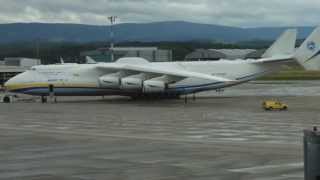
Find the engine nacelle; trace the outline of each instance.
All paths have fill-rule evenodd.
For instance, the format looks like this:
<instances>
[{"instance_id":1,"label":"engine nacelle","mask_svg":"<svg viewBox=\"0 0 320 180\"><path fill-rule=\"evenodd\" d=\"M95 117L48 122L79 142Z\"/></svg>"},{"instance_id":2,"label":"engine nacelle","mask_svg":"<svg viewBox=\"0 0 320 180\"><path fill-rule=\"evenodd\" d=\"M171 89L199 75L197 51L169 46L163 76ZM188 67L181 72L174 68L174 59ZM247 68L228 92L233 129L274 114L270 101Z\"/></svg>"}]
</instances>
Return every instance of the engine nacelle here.
<instances>
[{"instance_id":1,"label":"engine nacelle","mask_svg":"<svg viewBox=\"0 0 320 180\"><path fill-rule=\"evenodd\" d=\"M165 92L168 87L168 84L166 82L158 80L149 80L144 82L144 86L143 89L144 93L160 93Z\"/></svg>"},{"instance_id":2,"label":"engine nacelle","mask_svg":"<svg viewBox=\"0 0 320 180\"><path fill-rule=\"evenodd\" d=\"M143 82L148 79L152 78L152 76L147 74L142 73L140 74L134 75L121 79L121 89L125 90L129 90L131 91L133 90L138 91L142 91L143 87Z\"/></svg>"},{"instance_id":3,"label":"engine nacelle","mask_svg":"<svg viewBox=\"0 0 320 180\"><path fill-rule=\"evenodd\" d=\"M121 82L121 81L120 77L119 77L112 75L105 75L107 76L103 76L99 78L100 84L102 87L107 88L120 88Z\"/></svg>"},{"instance_id":4,"label":"engine nacelle","mask_svg":"<svg viewBox=\"0 0 320 180\"><path fill-rule=\"evenodd\" d=\"M127 78L123 78L121 81L121 89L128 90L141 90L143 87L143 80L139 78L133 77L129 77Z\"/></svg>"}]
</instances>

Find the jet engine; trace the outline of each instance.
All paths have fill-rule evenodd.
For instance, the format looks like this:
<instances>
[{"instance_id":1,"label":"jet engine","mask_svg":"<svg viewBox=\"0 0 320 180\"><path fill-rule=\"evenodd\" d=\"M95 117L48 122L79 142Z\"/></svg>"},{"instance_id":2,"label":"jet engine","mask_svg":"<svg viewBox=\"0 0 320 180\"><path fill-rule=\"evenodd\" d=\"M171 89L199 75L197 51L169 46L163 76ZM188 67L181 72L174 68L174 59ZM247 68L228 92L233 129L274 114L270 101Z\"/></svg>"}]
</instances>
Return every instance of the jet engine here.
<instances>
[{"instance_id":1,"label":"jet engine","mask_svg":"<svg viewBox=\"0 0 320 180\"><path fill-rule=\"evenodd\" d=\"M147 80L149 81L145 81L144 84L143 91L146 93L157 93L166 92L164 91L168 88L168 84L163 81L157 80Z\"/></svg>"},{"instance_id":2,"label":"jet engine","mask_svg":"<svg viewBox=\"0 0 320 180\"><path fill-rule=\"evenodd\" d=\"M143 88L143 82L151 77L149 75L142 73L141 74L130 76L122 79L121 82L121 89L126 90L142 90Z\"/></svg>"},{"instance_id":3,"label":"jet engine","mask_svg":"<svg viewBox=\"0 0 320 180\"><path fill-rule=\"evenodd\" d=\"M122 72L117 72L119 73L109 74L108 74L99 78L99 80L101 87L108 88L120 88L121 84L121 78L125 76L126 74Z\"/></svg>"},{"instance_id":4,"label":"jet engine","mask_svg":"<svg viewBox=\"0 0 320 180\"><path fill-rule=\"evenodd\" d=\"M144 82L144 86L143 89L144 93L160 93L165 92L168 88L169 83L171 83L175 81L167 76L163 76L161 77L160 77L148 80Z\"/></svg>"},{"instance_id":5,"label":"jet engine","mask_svg":"<svg viewBox=\"0 0 320 180\"><path fill-rule=\"evenodd\" d=\"M121 79L119 77L107 75L105 76L103 76L99 78L100 84L102 87L107 88L119 88L121 83Z\"/></svg>"}]
</instances>

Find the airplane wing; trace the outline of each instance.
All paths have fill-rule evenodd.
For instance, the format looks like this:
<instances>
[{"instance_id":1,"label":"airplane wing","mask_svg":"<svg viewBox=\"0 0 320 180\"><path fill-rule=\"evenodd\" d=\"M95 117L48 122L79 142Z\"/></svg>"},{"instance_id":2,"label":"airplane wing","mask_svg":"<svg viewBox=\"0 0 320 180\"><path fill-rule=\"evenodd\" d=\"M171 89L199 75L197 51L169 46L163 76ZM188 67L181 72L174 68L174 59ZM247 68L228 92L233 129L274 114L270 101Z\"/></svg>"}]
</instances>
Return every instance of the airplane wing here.
<instances>
[{"instance_id":1,"label":"airplane wing","mask_svg":"<svg viewBox=\"0 0 320 180\"><path fill-rule=\"evenodd\" d=\"M294 59L293 55L283 55L281 56L276 56L268 58L263 58L255 61L254 63L274 63L281 62L285 63L287 62L294 61Z\"/></svg>"},{"instance_id":2,"label":"airplane wing","mask_svg":"<svg viewBox=\"0 0 320 180\"><path fill-rule=\"evenodd\" d=\"M102 70L121 70L142 73L154 74L165 75L176 77L185 78L196 78L210 80L214 81L231 82L236 80L233 80L222 77L216 76L214 76L202 73L188 71L181 69L176 68L172 69L162 69L150 66L150 64L148 64L148 66L142 64L140 65L123 64L119 64L113 63L115 64L100 64L96 67Z\"/></svg>"}]
</instances>

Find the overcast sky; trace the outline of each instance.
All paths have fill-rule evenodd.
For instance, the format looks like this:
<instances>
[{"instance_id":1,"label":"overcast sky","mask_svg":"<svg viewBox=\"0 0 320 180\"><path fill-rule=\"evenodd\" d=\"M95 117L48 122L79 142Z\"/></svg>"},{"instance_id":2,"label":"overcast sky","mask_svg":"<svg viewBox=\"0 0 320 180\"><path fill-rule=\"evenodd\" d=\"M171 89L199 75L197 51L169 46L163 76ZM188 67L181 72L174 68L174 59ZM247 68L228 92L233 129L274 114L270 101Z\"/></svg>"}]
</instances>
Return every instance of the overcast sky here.
<instances>
[{"instance_id":1,"label":"overcast sky","mask_svg":"<svg viewBox=\"0 0 320 180\"><path fill-rule=\"evenodd\" d=\"M103 25L107 23L107 17L111 15L115 15L119 17L118 23L137 22L175 21L176 20L213 24L227 25L231 26L246 27L277 26L295 26L316 25L320 25L320 0L0 0L0 23L27 22L69 23L74 23Z\"/></svg>"}]
</instances>

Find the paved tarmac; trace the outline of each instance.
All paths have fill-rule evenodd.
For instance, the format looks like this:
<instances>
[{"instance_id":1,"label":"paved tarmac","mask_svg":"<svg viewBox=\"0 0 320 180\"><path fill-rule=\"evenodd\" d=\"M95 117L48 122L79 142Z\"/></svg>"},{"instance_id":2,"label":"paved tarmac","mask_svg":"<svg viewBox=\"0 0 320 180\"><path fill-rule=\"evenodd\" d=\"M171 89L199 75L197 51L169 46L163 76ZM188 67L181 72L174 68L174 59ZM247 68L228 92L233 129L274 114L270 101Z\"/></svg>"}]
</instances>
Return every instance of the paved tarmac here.
<instances>
[{"instance_id":1,"label":"paved tarmac","mask_svg":"<svg viewBox=\"0 0 320 180\"><path fill-rule=\"evenodd\" d=\"M320 96L314 93L305 95L291 93L301 82L279 85L286 90L285 95L277 93L261 94L261 92L272 92L274 85L269 86L265 84L248 84L230 89L222 94L212 93L202 93L199 99L185 104L183 100L135 101L125 98L114 97L105 99L88 97L82 98L59 98L59 104L42 104L38 102L17 102L10 104L0 104L0 180L104 180L108 179L115 180L230 180L236 179L273 180L303 180L303 160L302 143L303 129L312 127L320 124L319 108ZM261 107L261 101L276 98L289 104L289 111L265 112ZM311 92L318 87L318 83L309 83L303 86ZM246 90L253 92L257 94L245 94ZM280 87L277 91L282 92Z\"/></svg>"}]
</instances>

